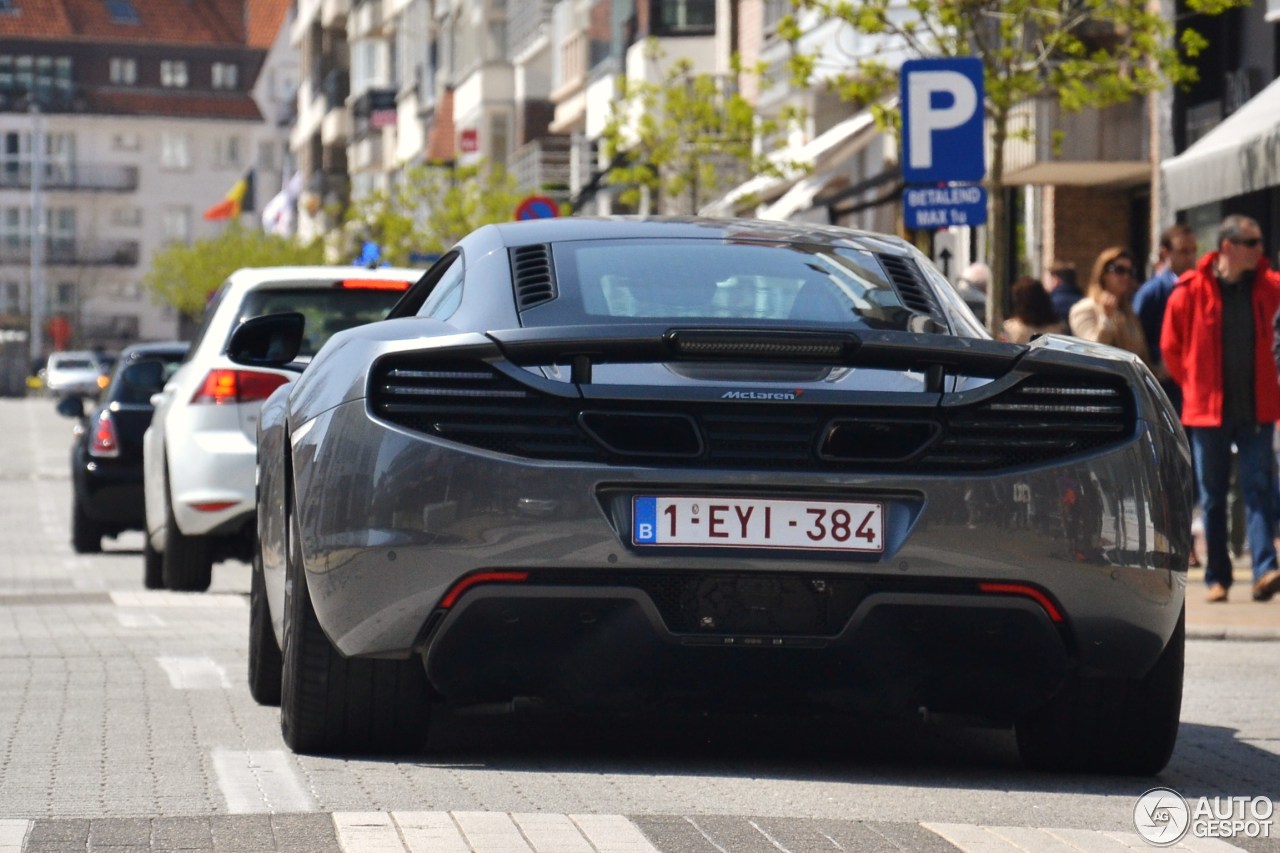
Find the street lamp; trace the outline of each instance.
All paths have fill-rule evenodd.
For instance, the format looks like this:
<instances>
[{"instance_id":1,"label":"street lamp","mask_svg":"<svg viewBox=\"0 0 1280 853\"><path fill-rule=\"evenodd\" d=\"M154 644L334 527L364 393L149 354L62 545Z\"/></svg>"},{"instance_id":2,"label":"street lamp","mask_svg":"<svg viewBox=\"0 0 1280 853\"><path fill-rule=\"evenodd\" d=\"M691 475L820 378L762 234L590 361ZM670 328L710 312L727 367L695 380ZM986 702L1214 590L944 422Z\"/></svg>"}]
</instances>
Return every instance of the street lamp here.
<instances>
[{"instance_id":1,"label":"street lamp","mask_svg":"<svg viewBox=\"0 0 1280 853\"><path fill-rule=\"evenodd\" d=\"M33 367L43 358L43 333L45 300L44 275L44 239L45 233L43 187L43 152L44 144L39 105L33 96L30 101L28 111L32 119L31 182L32 190L30 264L30 332L29 337L31 362Z\"/></svg>"}]
</instances>

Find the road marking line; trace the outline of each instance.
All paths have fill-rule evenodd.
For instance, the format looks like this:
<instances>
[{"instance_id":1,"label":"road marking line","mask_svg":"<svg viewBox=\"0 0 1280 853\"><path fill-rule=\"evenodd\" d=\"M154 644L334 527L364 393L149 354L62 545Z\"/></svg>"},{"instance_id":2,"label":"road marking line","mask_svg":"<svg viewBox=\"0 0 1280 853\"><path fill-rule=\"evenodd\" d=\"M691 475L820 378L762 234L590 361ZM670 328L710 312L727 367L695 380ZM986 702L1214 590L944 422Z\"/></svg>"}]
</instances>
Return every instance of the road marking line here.
<instances>
[{"instance_id":1,"label":"road marking line","mask_svg":"<svg viewBox=\"0 0 1280 853\"><path fill-rule=\"evenodd\" d=\"M535 853L528 843L509 815L501 813L477 812L451 812L467 843L475 853Z\"/></svg>"},{"instance_id":2,"label":"road marking line","mask_svg":"<svg viewBox=\"0 0 1280 853\"><path fill-rule=\"evenodd\" d=\"M747 822L777 849L783 853L792 853L752 819Z\"/></svg>"},{"instance_id":3,"label":"road marking line","mask_svg":"<svg viewBox=\"0 0 1280 853\"><path fill-rule=\"evenodd\" d=\"M933 823L920 823L921 827L936 834L966 853L1066 853L1136 853L1152 849L1137 833L1057 828L1036 828ZM1204 839L1188 837L1168 850L1198 853L1226 853L1243 849L1217 839Z\"/></svg>"},{"instance_id":4,"label":"road marking line","mask_svg":"<svg viewBox=\"0 0 1280 853\"><path fill-rule=\"evenodd\" d=\"M391 815L385 812L369 811L365 812L337 812L332 814L337 840L340 848L347 853L402 853L405 849Z\"/></svg>"},{"instance_id":5,"label":"road marking line","mask_svg":"<svg viewBox=\"0 0 1280 853\"><path fill-rule=\"evenodd\" d=\"M0 853L21 853L25 839L33 824L32 821L15 819L0 819Z\"/></svg>"},{"instance_id":6,"label":"road marking line","mask_svg":"<svg viewBox=\"0 0 1280 853\"><path fill-rule=\"evenodd\" d=\"M580 814L569 816L598 853L659 853L656 849L633 822L621 815L607 815Z\"/></svg>"},{"instance_id":7,"label":"road marking line","mask_svg":"<svg viewBox=\"0 0 1280 853\"><path fill-rule=\"evenodd\" d=\"M536 813L514 813L510 816L534 850L561 853L596 853L569 816L561 814Z\"/></svg>"},{"instance_id":8,"label":"road marking line","mask_svg":"<svg viewBox=\"0 0 1280 853\"><path fill-rule=\"evenodd\" d=\"M280 750L252 750L214 749L212 756L217 783L227 804L228 812L235 814L311 812L318 810L316 803L300 782L284 752Z\"/></svg>"},{"instance_id":9,"label":"road marking line","mask_svg":"<svg viewBox=\"0 0 1280 853\"><path fill-rule=\"evenodd\" d=\"M407 849L411 853L471 853L472 848L465 839L460 828L448 812L393 812L391 816L399 828Z\"/></svg>"},{"instance_id":10,"label":"road marking line","mask_svg":"<svg viewBox=\"0 0 1280 853\"><path fill-rule=\"evenodd\" d=\"M232 685L223 667L208 657L183 657L161 656L156 658L157 662L166 672L174 689L204 690L213 689L230 689Z\"/></svg>"},{"instance_id":11,"label":"road marking line","mask_svg":"<svg viewBox=\"0 0 1280 853\"><path fill-rule=\"evenodd\" d=\"M699 832L708 843L721 853L729 853L731 852L717 844L707 832L700 827L692 817L685 816L685 821L689 823L693 828Z\"/></svg>"},{"instance_id":12,"label":"road marking line","mask_svg":"<svg viewBox=\"0 0 1280 853\"><path fill-rule=\"evenodd\" d=\"M203 593L199 594L164 591L114 591L109 594L115 605L121 607L147 608L166 607L247 607L247 597L241 594L225 593Z\"/></svg>"},{"instance_id":13,"label":"road marking line","mask_svg":"<svg viewBox=\"0 0 1280 853\"><path fill-rule=\"evenodd\" d=\"M165 621L157 615L150 613L117 612L117 620L124 628L137 628L162 627L166 625Z\"/></svg>"}]
</instances>

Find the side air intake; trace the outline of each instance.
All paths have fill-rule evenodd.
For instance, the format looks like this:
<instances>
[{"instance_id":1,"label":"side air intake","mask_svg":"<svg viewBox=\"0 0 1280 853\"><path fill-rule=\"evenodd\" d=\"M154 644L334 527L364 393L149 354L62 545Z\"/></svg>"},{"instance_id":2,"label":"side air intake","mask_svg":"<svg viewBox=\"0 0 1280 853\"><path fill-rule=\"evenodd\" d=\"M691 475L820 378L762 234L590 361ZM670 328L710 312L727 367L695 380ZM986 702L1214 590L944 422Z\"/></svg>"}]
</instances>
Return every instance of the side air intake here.
<instances>
[{"instance_id":1,"label":"side air intake","mask_svg":"<svg viewBox=\"0 0 1280 853\"><path fill-rule=\"evenodd\" d=\"M549 245L536 244L510 249L510 260L514 283L516 302L520 311L554 300L558 294Z\"/></svg>"},{"instance_id":2,"label":"side air intake","mask_svg":"<svg viewBox=\"0 0 1280 853\"><path fill-rule=\"evenodd\" d=\"M923 274L913 259L894 255L880 254L879 260L891 279L904 305L913 312L931 318L944 327L947 326L945 316L933 296Z\"/></svg>"}]
</instances>

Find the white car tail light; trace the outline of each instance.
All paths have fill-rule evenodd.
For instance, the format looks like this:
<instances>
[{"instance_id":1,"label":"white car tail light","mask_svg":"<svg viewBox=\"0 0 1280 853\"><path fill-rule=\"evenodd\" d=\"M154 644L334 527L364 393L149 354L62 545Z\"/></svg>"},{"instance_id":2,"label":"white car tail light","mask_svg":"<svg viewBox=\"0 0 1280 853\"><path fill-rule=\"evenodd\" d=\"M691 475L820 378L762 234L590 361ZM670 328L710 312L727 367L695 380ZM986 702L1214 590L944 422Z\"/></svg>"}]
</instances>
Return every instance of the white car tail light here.
<instances>
[{"instance_id":1,"label":"white car tail light","mask_svg":"<svg viewBox=\"0 0 1280 853\"><path fill-rule=\"evenodd\" d=\"M210 370L204 381L191 400L192 404L220 404L241 403L265 400L276 388L289 381L288 377L266 372L219 369Z\"/></svg>"}]
</instances>

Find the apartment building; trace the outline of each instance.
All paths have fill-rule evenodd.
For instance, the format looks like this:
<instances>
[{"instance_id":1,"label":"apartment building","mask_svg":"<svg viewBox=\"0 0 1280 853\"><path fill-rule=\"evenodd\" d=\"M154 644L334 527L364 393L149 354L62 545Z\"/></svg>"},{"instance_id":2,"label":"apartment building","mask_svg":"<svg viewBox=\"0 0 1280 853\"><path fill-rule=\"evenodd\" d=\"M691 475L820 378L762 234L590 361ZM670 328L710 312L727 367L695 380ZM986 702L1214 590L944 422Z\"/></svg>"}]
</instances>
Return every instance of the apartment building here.
<instances>
[{"instance_id":1,"label":"apartment building","mask_svg":"<svg viewBox=\"0 0 1280 853\"><path fill-rule=\"evenodd\" d=\"M266 79L261 75L289 6L284 0L8 0L0 17L0 324L36 358L55 346L116 349L134 341L174 337L180 321L173 311L153 303L141 284L152 255L166 244L211 235L225 225L202 220L203 210L221 200L236 181L254 169L259 197L267 197L280 186L284 153L282 123L288 123L294 91L286 55Z\"/></svg>"}]
</instances>

